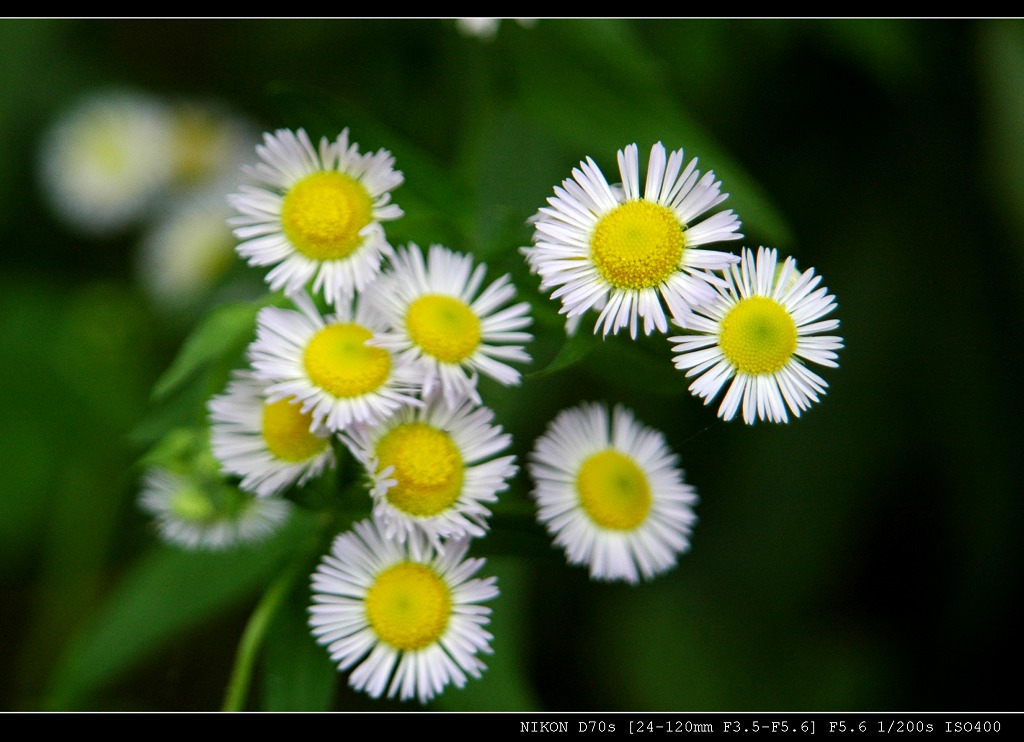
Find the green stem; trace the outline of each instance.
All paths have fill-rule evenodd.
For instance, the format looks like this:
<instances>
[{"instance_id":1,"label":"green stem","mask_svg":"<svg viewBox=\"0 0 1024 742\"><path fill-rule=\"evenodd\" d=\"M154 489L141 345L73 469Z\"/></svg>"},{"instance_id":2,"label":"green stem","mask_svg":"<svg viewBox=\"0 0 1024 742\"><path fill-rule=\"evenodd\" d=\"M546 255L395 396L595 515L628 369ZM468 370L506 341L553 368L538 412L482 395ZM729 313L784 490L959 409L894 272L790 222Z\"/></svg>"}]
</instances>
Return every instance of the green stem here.
<instances>
[{"instance_id":1,"label":"green stem","mask_svg":"<svg viewBox=\"0 0 1024 742\"><path fill-rule=\"evenodd\" d=\"M269 586L250 617L240 640L231 677L221 711L242 711L247 699L256 658L272 621L306 562L306 558L299 558ZM337 531L338 521L343 520L348 528L358 513L365 511L367 495L365 488L359 481L353 481L340 488L343 515L326 511L327 517L321 519L320 536L310 542L310 547L320 550L323 540L331 538ZM362 502L356 512L347 512L355 501ZM343 467L344 458L339 456L339 470Z\"/></svg>"},{"instance_id":2,"label":"green stem","mask_svg":"<svg viewBox=\"0 0 1024 742\"><path fill-rule=\"evenodd\" d=\"M283 602L300 571L293 566L280 575L268 588L250 617L239 643L234 666L222 709L224 711L242 711L247 698L256 657L272 621Z\"/></svg>"}]
</instances>

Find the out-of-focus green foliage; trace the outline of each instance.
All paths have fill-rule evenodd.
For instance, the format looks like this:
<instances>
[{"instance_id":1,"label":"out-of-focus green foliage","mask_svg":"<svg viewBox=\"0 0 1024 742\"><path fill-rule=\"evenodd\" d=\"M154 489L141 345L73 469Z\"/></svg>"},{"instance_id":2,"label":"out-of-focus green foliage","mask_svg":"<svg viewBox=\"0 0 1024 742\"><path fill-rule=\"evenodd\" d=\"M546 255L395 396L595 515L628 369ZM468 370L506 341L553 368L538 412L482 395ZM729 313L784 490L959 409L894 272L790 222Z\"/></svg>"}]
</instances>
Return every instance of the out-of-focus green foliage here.
<instances>
[{"instance_id":1,"label":"out-of-focus green foliage","mask_svg":"<svg viewBox=\"0 0 1024 742\"><path fill-rule=\"evenodd\" d=\"M132 670L171 638L248 597L278 569L298 544L309 537L312 523L302 517L293 519L291 526L272 541L254 548L241 547L223 554L199 553L167 548L155 550L137 563L131 572L123 576L117 589L111 593L77 643L72 643L53 684L51 704L54 709L82 709L100 688L113 682L119 674Z\"/></svg>"},{"instance_id":2,"label":"out-of-focus green foliage","mask_svg":"<svg viewBox=\"0 0 1024 742\"><path fill-rule=\"evenodd\" d=\"M0 20L0 211L5 263L0 278L0 599L0 709L220 709L250 612L287 569L298 569L262 639L244 708L264 710L419 710L417 703L376 702L351 690L306 629L310 573L338 523L301 510L286 530L264 545L216 554L182 553L162 544L136 503L144 458L171 430L201 430L207 401L241 360L259 306L279 300L232 284L263 275L239 261L191 328L168 316L146 296L133 271L142 227L101 239L77 234L49 212L37 171L42 132L76 100L94 90L122 86L170 99L218 100L250 116L268 131L286 126L333 138L345 126L364 151L390 149L406 179L393 198L407 214L387 229L393 244L438 242L486 261L491 279L509 271L534 317L531 363L520 388L481 387L523 465L534 441L558 410L582 400L620 401L665 434L700 497L692 547L674 571L642 586L597 584L567 564L534 518L524 471L495 508L492 533L474 548L498 579L487 673L431 703L436 710L1010 710L1020 703L1004 676L1016 645L1016 601L1023 563L1017 457L1024 286L1024 186L1024 24L1018 20L917 20L541 19L527 28L506 19L490 41L462 36L451 19L109 20ZM629 339L566 335L556 306L539 292L518 251L533 236L528 220L585 156L614 174L616 150L637 141L643 154L658 140L714 171L744 224L746 246L768 245L818 271L837 300L845 346L823 401L786 426L726 424L687 392L688 381L671 366L665 338ZM302 493L306 505L333 498L331 479Z\"/></svg>"}]
</instances>

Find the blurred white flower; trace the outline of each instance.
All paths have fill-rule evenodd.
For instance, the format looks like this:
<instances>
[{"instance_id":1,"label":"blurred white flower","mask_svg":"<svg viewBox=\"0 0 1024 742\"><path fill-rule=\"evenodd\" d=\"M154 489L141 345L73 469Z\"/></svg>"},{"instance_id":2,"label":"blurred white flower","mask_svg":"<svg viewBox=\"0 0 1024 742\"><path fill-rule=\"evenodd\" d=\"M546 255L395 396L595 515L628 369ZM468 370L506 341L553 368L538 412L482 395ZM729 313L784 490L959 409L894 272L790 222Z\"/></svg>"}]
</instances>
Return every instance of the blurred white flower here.
<instances>
[{"instance_id":1,"label":"blurred white flower","mask_svg":"<svg viewBox=\"0 0 1024 742\"><path fill-rule=\"evenodd\" d=\"M256 497L222 483L212 484L201 477L187 475L159 467L152 467L145 473L139 499L139 507L155 519L160 536L170 544L192 550L221 550L241 544L261 541L270 536L289 518L292 506L290 502L278 497Z\"/></svg>"},{"instance_id":2,"label":"blurred white flower","mask_svg":"<svg viewBox=\"0 0 1024 742\"><path fill-rule=\"evenodd\" d=\"M248 161L255 146L260 140L261 132L254 122L216 100L187 100L171 104L171 119L173 134L174 177L178 187L184 189L220 189L222 202L235 186L239 169Z\"/></svg>"},{"instance_id":3,"label":"blurred white flower","mask_svg":"<svg viewBox=\"0 0 1024 742\"><path fill-rule=\"evenodd\" d=\"M236 259L234 248L236 241L227 221L232 212L222 193L203 193L176 201L142 237L136 261L139 280L154 304L174 314L198 304L209 295Z\"/></svg>"},{"instance_id":4,"label":"blurred white flower","mask_svg":"<svg viewBox=\"0 0 1024 742\"><path fill-rule=\"evenodd\" d=\"M174 130L169 107L157 98L136 92L121 90L96 92L79 101L54 123L43 136L39 156L39 173L44 194L55 213L71 227L96 236L113 234L137 223L169 185L175 173Z\"/></svg>"},{"instance_id":5,"label":"blurred white flower","mask_svg":"<svg viewBox=\"0 0 1024 742\"><path fill-rule=\"evenodd\" d=\"M475 17L464 17L455 19L457 28L462 35L478 38L484 40L491 40L496 36L503 18ZM516 18L508 20L514 20L521 26L525 28L532 26L535 22L536 18Z\"/></svg>"}]
</instances>

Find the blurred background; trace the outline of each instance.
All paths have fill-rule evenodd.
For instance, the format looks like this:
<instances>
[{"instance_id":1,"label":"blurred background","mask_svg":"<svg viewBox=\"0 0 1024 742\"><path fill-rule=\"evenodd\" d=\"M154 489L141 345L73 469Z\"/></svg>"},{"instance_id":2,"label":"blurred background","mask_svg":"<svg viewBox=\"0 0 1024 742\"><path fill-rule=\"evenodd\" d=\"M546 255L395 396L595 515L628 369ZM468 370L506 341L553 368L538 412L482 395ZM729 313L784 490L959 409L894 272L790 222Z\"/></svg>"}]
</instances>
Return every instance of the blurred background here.
<instances>
[{"instance_id":1,"label":"blurred background","mask_svg":"<svg viewBox=\"0 0 1024 742\"><path fill-rule=\"evenodd\" d=\"M221 707L239 638L261 593L317 525L302 514L267 544L216 554L189 554L164 545L137 504L142 460L172 429L201 423L204 399L220 389L251 329L247 319L225 319L223 357L192 364L188 384L165 375L195 326L217 308L247 305L263 295L262 274L233 257L223 195L235 188L261 132L287 126L334 138L346 125L363 150L391 149L407 181L393 195L407 215L387 228L392 244L440 242L486 261L493 277L510 270L535 315L534 372L518 390L488 389L485 393L522 457L557 411L582 399L620 401L665 434L701 497L691 550L673 571L639 587L594 583L564 560L524 512L530 482L521 473L478 547L503 594L493 604L494 654L482 679L440 695L431 709L508 711L1017 710L1022 589L1021 381L1024 333L1024 23L1014 20L506 20L479 29L447 20L34 20L0 19L0 556L0 706L4 710L215 710ZM725 423L689 394L663 340L584 342L566 360L557 315L516 252L532 238L527 221L580 160L591 155L613 180L616 150L637 141L642 156L658 140L721 177L750 246L768 245L818 271L837 300L845 346L821 404L788 425ZM377 702L352 692L304 627L309 582L302 581L270 628L246 705L250 710L418 710L415 703ZM116 142L137 147L121 190L65 179L77 120L98 101L135 123L171 116L176 134L125 132Z\"/></svg>"}]
</instances>

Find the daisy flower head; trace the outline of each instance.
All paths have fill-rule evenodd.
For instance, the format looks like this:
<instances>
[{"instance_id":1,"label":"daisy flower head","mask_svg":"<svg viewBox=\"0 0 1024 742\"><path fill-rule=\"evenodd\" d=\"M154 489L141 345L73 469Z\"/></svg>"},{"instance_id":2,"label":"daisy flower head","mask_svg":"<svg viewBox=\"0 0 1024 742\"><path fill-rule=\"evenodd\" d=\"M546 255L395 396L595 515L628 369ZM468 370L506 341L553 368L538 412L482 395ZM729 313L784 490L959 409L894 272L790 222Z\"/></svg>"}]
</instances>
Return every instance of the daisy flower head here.
<instances>
[{"instance_id":1,"label":"daisy flower head","mask_svg":"<svg viewBox=\"0 0 1024 742\"><path fill-rule=\"evenodd\" d=\"M271 289L293 294L312 282L312 292L321 293L329 304L339 304L377 277L383 257L392 252L380 222L401 218L403 211L390 201L392 191L403 182L402 172L394 170L394 157L386 150L361 154L357 144L350 142L347 128L333 142L324 137L315 148L305 130L278 129L274 134L266 133L262 144L255 147L261 161L244 171L256 180L258 185L244 185L228 199L239 215L230 220L239 241L237 252L253 266L274 266L265 277Z\"/></svg>"},{"instance_id":2,"label":"daisy flower head","mask_svg":"<svg viewBox=\"0 0 1024 742\"><path fill-rule=\"evenodd\" d=\"M302 293L291 297L297 309L263 307L257 316L256 338L249 347L249 359L255 375L267 383L267 401L274 402L285 399L298 401L302 414L310 413L312 428L326 427L330 432L338 432L353 424L385 419L406 404L420 404L416 395L419 377L416 370L386 349L370 343L384 327L382 320L362 302L345 302L332 314L323 317L308 295Z\"/></svg>"},{"instance_id":3,"label":"daisy flower head","mask_svg":"<svg viewBox=\"0 0 1024 742\"><path fill-rule=\"evenodd\" d=\"M270 402L266 395L267 382L258 379L249 371L236 371L225 392L212 398L208 403L212 451L225 473L241 477L240 488L261 497L278 494L294 484L301 485L336 462L326 427L314 425L310 411L304 412L295 400L285 398Z\"/></svg>"},{"instance_id":4,"label":"daisy flower head","mask_svg":"<svg viewBox=\"0 0 1024 742\"><path fill-rule=\"evenodd\" d=\"M197 306L212 293L237 258L234 251L235 241L226 221L230 214L222 193L196 192L171 203L160 218L143 235L136 258L136 273L143 287L155 305L171 314L181 313Z\"/></svg>"},{"instance_id":5,"label":"daisy flower head","mask_svg":"<svg viewBox=\"0 0 1024 742\"><path fill-rule=\"evenodd\" d=\"M176 184L188 191L196 189L223 188L220 201L224 202L224 194L236 187L235 179L239 168L243 168L250 159L260 133L254 122L232 110L222 100L175 100L171 106L174 139L175 175Z\"/></svg>"},{"instance_id":6,"label":"daisy flower head","mask_svg":"<svg viewBox=\"0 0 1024 742\"><path fill-rule=\"evenodd\" d=\"M105 90L93 93L75 104L50 127L41 141L39 168L43 191L55 213L71 227L95 236L109 236L135 225L145 217L168 188L174 176L175 164L173 150L174 134L168 107L160 100L143 93L127 90Z\"/></svg>"},{"instance_id":7,"label":"daisy flower head","mask_svg":"<svg viewBox=\"0 0 1024 742\"><path fill-rule=\"evenodd\" d=\"M478 38L483 41L492 41L497 34L503 18L475 17L461 17L455 19L456 29L465 36ZM535 23L536 18L516 18L514 19L522 28L528 28Z\"/></svg>"},{"instance_id":8,"label":"daisy flower head","mask_svg":"<svg viewBox=\"0 0 1024 742\"><path fill-rule=\"evenodd\" d=\"M530 269L541 277L541 290L554 289L550 298L562 300L561 312L571 321L591 308L600 311L594 328L606 336L628 326L631 337L636 337L641 317L645 334L668 331L665 308L676 315L710 297L715 276L708 271L721 269L737 259L732 254L700 248L709 243L739 239L740 221L732 210L718 212L700 221L695 220L727 199L711 171L702 177L693 158L685 167L681 148L668 155L660 141L652 147L642 195L637 144L632 144L617 153L621 184L610 185L596 163L589 157L560 186L532 221L535 229L532 247L522 248Z\"/></svg>"},{"instance_id":9,"label":"daisy flower head","mask_svg":"<svg viewBox=\"0 0 1024 742\"><path fill-rule=\"evenodd\" d=\"M291 512L291 502L275 497L258 498L222 483L216 483L161 467L151 467L144 475L139 498L139 507L154 518L161 537L167 543L191 550L222 550L238 545L262 541L275 532L288 518Z\"/></svg>"},{"instance_id":10,"label":"daisy flower head","mask_svg":"<svg viewBox=\"0 0 1024 742\"><path fill-rule=\"evenodd\" d=\"M488 631L491 609L480 604L499 595L495 577L473 577L484 564L484 559L466 559L469 540L454 541L442 555L417 533L403 543L386 538L373 520L356 522L353 530L339 535L312 575L312 600L309 622L314 638L327 649L341 671L352 668L349 685L376 698L386 695L404 700L414 697L423 705L451 684L462 688L469 677L479 678L486 667L478 655L492 653Z\"/></svg>"},{"instance_id":11,"label":"daisy flower head","mask_svg":"<svg viewBox=\"0 0 1024 742\"><path fill-rule=\"evenodd\" d=\"M486 519L491 515L486 503L495 502L517 471L513 455L495 456L510 447L512 437L492 422L495 413L466 399L452 406L440 395L421 407L405 407L387 420L375 425L359 426L341 436L368 473L374 506L373 513L385 537L402 542L420 532L439 552L444 550L443 539L484 536L487 528Z\"/></svg>"},{"instance_id":12,"label":"daisy flower head","mask_svg":"<svg viewBox=\"0 0 1024 742\"><path fill-rule=\"evenodd\" d=\"M441 245L431 245L426 258L416 244L398 249L391 269L364 294L387 321L391 329L381 335L380 344L414 363L422 372L422 393L427 397L437 388L452 405L466 396L480 403L477 387L478 374L482 373L507 386L519 384L522 374L505 362L529 363L530 358L521 345L532 340L532 335L522 330L531 324L527 302L509 305L516 292L508 273L481 290L486 272L485 264L474 265L472 256L457 253Z\"/></svg>"},{"instance_id":13,"label":"daisy flower head","mask_svg":"<svg viewBox=\"0 0 1024 742\"><path fill-rule=\"evenodd\" d=\"M635 583L674 568L678 555L690 549L689 534L697 519L692 509L698 498L693 487L683 482L683 473L662 434L637 422L632 412L619 405L610 413L606 404L586 403L560 412L533 446L528 467L535 484L532 494L538 506L537 519L565 552L569 564L588 565L591 579Z\"/></svg>"},{"instance_id":14,"label":"daisy flower head","mask_svg":"<svg viewBox=\"0 0 1024 742\"><path fill-rule=\"evenodd\" d=\"M836 350L844 347L842 337L820 334L838 329L838 319L821 319L836 307L835 298L819 285L821 278L810 269L801 273L790 256L779 266L776 250L759 247L757 254L745 248L740 263L725 271L726 285L717 289L715 302L694 309L694 313L678 322L689 334L668 338L673 344L675 368L686 370L686 377L696 377L688 389L708 405L731 379L718 411L719 417L730 421L741 407L744 421L750 425L757 419L788 423L788 410L798 417L824 394L828 384L805 365L805 360L827 367L838 367Z\"/></svg>"}]
</instances>

